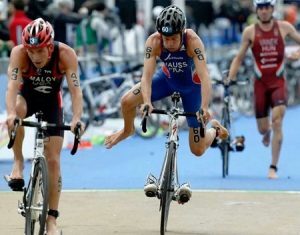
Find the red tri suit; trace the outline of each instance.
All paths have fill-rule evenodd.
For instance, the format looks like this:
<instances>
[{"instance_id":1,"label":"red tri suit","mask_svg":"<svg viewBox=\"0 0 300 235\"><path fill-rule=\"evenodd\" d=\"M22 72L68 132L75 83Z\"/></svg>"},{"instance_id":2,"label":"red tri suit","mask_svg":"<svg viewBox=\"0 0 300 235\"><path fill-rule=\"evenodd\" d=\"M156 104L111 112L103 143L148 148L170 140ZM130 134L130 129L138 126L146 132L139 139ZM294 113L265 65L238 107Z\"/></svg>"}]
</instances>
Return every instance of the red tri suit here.
<instances>
[{"instance_id":1,"label":"red tri suit","mask_svg":"<svg viewBox=\"0 0 300 235\"><path fill-rule=\"evenodd\" d=\"M50 123L63 124L63 117L61 87L64 75L59 70L59 43L54 41L54 50L52 54L49 62L41 69L37 69L29 59L29 65L27 71L22 72L22 76L23 82L20 88L20 95L23 96L26 101L27 105L27 111L26 118L34 114L39 111L43 111L43 119ZM63 131L49 130L48 129L47 133L51 136L63 136Z\"/></svg>"},{"instance_id":2,"label":"red tri suit","mask_svg":"<svg viewBox=\"0 0 300 235\"><path fill-rule=\"evenodd\" d=\"M269 116L270 107L272 108L279 105L286 105L287 103L286 84L284 76L284 48L285 46L284 41L281 35L277 21L274 21L272 29L268 31L263 31L258 24L255 24L255 33L252 51L255 61L254 69L255 69L254 95L255 105L255 110L256 118L261 118Z\"/></svg>"}]
</instances>

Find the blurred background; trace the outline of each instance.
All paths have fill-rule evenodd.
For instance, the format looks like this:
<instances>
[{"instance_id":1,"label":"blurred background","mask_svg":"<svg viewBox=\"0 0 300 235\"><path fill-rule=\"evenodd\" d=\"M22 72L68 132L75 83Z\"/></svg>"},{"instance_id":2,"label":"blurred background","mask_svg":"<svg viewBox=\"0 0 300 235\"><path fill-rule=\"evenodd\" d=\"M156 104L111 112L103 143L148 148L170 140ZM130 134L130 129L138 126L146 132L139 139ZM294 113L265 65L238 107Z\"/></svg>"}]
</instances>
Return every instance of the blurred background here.
<instances>
[{"instance_id":1,"label":"blurred background","mask_svg":"<svg viewBox=\"0 0 300 235\"><path fill-rule=\"evenodd\" d=\"M10 52L13 46L21 43L21 32L25 25L31 20L41 17L52 23L55 31L55 40L68 44L75 49L79 59L79 72L84 94L91 90L92 97L84 96L84 113L83 118L88 126L81 145L81 149L88 149L103 145L105 135L119 129L122 124L119 102L122 95L135 83L139 81L142 71L144 44L148 36L155 31L155 20L162 8L173 3L181 7L187 15L187 28L192 28L200 37L204 43L206 49L209 72L212 79L221 79L221 72L227 69L237 52L241 38L241 32L248 25L256 21L252 0L105 0L10 0L0 0L0 160L12 160L12 156L6 147L8 139L5 123L5 93L7 82L6 73ZM238 79L248 81L247 85L233 88L231 92L231 109L233 122L249 117L254 123L252 95L253 62L250 52L240 68ZM299 105L300 99L300 61L286 61L286 75L288 83L289 95L288 103L290 107ZM300 27L300 1L284 0L277 0L274 14L276 18L290 21L299 31ZM214 91L210 108L215 118L220 118L223 105L224 89L219 86L213 86ZM137 132L138 138L151 138L165 134L167 122L161 118L154 121L153 132L146 135ZM65 117L67 122L71 119L70 97L64 83L63 93L65 106ZM34 132L28 131L25 147L25 157L32 157L32 139ZM287 41L286 54L299 47ZM68 148L73 138L67 134L64 147ZM249 137L253 133L255 123L249 131ZM169 105L168 100L159 105ZM182 130L187 130L183 123Z\"/></svg>"}]
</instances>

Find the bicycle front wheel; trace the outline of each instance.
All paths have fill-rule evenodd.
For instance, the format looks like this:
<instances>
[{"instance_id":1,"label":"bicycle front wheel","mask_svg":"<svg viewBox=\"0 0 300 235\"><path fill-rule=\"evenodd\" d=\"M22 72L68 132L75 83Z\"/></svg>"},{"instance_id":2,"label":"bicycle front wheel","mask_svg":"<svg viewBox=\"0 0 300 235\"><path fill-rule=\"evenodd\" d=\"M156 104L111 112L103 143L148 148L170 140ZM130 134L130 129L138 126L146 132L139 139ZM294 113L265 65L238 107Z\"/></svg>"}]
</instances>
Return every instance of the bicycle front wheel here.
<instances>
[{"instance_id":1,"label":"bicycle front wheel","mask_svg":"<svg viewBox=\"0 0 300 235\"><path fill-rule=\"evenodd\" d=\"M26 191L24 206L25 204L25 235L44 235L46 218L48 209L48 173L47 164L45 158L42 157L37 160L33 174L32 178L30 180L29 185Z\"/></svg>"},{"instance_id":2,"label":"bicycle front wheel","mask_svg":"<svg viewBox=\"0 0 300 235\"><path fill-rule=\"evenodd\" d=\"M167 155L167 159L166 159L164 171L162 177L163 177L161 189L161 200L160 198L161 206L161 219L160 234L163 235L165 234L167 226L169 212L170 204L172 200L174 193L174 189L172 185L172 175L174 172L173 166L175 165L173 161L175 161L176 147L175 143L171 141Z\"/></svg>"}]
</instances>

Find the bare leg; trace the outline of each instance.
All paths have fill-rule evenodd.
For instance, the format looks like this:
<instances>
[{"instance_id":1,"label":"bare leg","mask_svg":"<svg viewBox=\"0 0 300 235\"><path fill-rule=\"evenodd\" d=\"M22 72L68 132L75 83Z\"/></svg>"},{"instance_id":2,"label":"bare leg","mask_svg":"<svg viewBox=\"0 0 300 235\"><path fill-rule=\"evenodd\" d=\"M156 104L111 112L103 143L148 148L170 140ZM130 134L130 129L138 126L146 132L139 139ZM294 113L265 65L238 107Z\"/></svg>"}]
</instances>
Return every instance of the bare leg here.
<instances>
[{"instance_id":1,"label":"bare leg","mask_svg":"<svg viewBox=\"0 0 300 235\"><path fill-rule=\"evenodd\" d=\"M271 133L271 126L270 122L269 117L263 117L265 118L261 118L257 119L257 123L258 129L261 135L263 136L262 141L262 142L264 146L268 147L270 143Z\"/></svg>"},{"instance_id":2,"label":"bare leg","mask_svg":"<svg viewBox=\"0 0 300 235\"><path fill-rule=\"evenodd\" d=\"M190 148L192 153L197 156L202 156L206 150L208 148L209 148L216 137L217 133L217 128L219 132L218 134L221 139L225 139L229 136L227 129L226 129L216 120L214 119L210 121L213 128L206 130L204 140L201 139L201 136L199 139L200 133L199 128L190 128L189 131L189 138Z\"/></svg>"},{"instance_id":3,"label":"bare leg","mask_svg":"<svg viewBox=\"0 0 300 235\"><path fill-rule=\"evenodd\" d=\"M121 103L121 107L124 120L124 128L115 133L106 137L105 142L105 147L109 149L124 139L134 134L135 131L134 126L134 119L136 115L136 107L142 103L142 97L140 89L140 84L137 84L129 91L122 97Z\"/></svg>"},{"instance_id":4,"label":"bare leg","mask_svg":"<svg viewBox=\"0 0 300 235\"><path fill-rule=\"evenodd\" d=\"M272 158L271 165L277 167L278 161L279 163L280 152L282 144L283 135L282 130L282 123L286 107L282 105L278 106L277 106L272 109L272 127L273 133L271 146L272 148ZM270 167L269 171L268 178L272 179L276 179L277 177L276 170Z\"/></svg>"},{"instance_id":5,"label":"bare leg","mask_svg":"<svg viewBox=\"0 0 300 235\"><path fill-rule=\"evenodd\" d=\"M45 147L45 155L47 159L48 168L49 182L49 209L58 210L58 208L62 184L60 168L60 153L62 148L63 138L59 136L51 136L49 142L46 142ZM55 217L48 215L46 223L47 235L56 235L58 231Z\"/></svg>"},{"instance_id":6,"label":"bare leg","mask_svg":"<svg viewBox=\"0 0 300 235\"><path fill-rule=\"evenodd\" d=\"M22 145L24 137L24 129L23 127L19 127L17 131L17 133L14 145L13 144L14 162L13 167L10 176L11 179L23 179L24 160L23 158L22 149ZM27 111L27 107L25 99L22 96L18 95L17 98L16 110L17 116L21 118L25 118Z\"/></svg>"}]
</instances>

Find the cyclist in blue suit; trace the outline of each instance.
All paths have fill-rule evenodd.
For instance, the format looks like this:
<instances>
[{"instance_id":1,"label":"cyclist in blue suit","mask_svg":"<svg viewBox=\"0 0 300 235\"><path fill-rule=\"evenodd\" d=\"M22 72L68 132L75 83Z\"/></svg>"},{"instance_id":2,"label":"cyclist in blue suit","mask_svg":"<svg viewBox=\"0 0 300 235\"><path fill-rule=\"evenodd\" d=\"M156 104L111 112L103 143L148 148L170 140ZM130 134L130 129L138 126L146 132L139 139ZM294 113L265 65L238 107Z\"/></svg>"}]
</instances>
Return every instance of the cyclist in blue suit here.
<instances>
[{"instance_id":1,"label":"cyclist in blue suit","mask_svg":"<svg viewBox=\"0 0 300 235\"><path fill-rule=\"evenodd\" d=\"M206 123L210 120L210 114L208 111L209 102L211 97L211 84L208 73L204 46L201 40L195 32L191 29L186 29L185 24L186 20L185 15L181 9L174 5L172 5L163 9L157 18L156 23L157 32L150 35L146 41L145 48L144 68L141 83L133 87L121 100L123 117L124 117L124 128L106 138L105 142L106 148L111 148L116 144L134 133L134 119L136 115L136 107L142 104L142 109L147 104L150 108L150 114L153 108L152 102L169 96L174 92L180 92L182 99L183 107L186 112L197 112L199 118L199 110L203 109L203 117ZM200 138L199 123L196 118L188 117L187 120L189 128L189 144L192 153L197 156L201 156L217 136L222 139L227 138L228 134L227 130L216 120L211 120L212 128L206 130L205 138ZM163 66L155 72L157 59L158 57L164 62Z\"/></svg>"}]
</instances>

